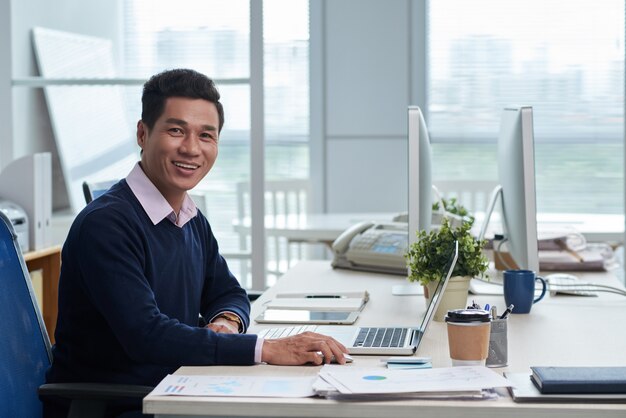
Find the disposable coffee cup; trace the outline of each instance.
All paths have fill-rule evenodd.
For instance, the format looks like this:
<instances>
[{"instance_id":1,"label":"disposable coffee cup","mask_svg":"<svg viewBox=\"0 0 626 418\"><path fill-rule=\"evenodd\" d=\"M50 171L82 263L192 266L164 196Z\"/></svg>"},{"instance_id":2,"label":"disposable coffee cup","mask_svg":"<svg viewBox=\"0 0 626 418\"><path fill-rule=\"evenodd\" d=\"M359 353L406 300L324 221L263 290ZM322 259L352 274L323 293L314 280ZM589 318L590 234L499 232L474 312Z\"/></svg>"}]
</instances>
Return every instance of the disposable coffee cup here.
<instances>
[{"instance_id":1,"label":"disposable coffee cup","mask_svg":"<svg viewBox=\"0 0 626 418\"><path fill-rule=\"evenodd\" d=\"M484 365L489 353L489 349L491 325L491 317L490 312L478 309L459 309L448 311L444 321L447 323L449 350L453 366Z\"/></svg>"}]
</instances>

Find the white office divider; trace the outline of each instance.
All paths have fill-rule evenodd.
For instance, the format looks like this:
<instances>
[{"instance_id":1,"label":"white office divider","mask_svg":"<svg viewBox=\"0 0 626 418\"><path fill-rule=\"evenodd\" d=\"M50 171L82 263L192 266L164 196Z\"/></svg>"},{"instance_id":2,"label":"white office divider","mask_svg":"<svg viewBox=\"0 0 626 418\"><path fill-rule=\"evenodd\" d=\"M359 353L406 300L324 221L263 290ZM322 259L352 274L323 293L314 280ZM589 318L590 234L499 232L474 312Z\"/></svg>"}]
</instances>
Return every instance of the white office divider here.
<instances>
[{"instance_id":1,"label":"white office divider","mask_svg":"<svg viewBox=\"0 0 626 418\"><path fill-rule=\"evenodd\" d=\"M94 85L75 86L51 85L44 87L44 91L60 161L72 210L78 212L85 204L82 189L82 181L95 182L125 177L139 159L135 136L134 126L129 122L122 87L118 85ZM53 79L111 79L116 77L116 68L113 56L112 40L41 28L33 28L33 46L41 76Z\"/></svg>"},{"instance_id":2,"label":"white office divider","mask_svg":"<svg viewBox=\"0 0 626 418\"><path fill-rule=\"evenodd\" d=\"M29 250L39 250L52 245L51 226L52 202L52 182L51 155L48 151L26 156L13 161L0 172L0 198L14 202L23 208L27 213L29 224Z\"/></svg>"}]
</instances>

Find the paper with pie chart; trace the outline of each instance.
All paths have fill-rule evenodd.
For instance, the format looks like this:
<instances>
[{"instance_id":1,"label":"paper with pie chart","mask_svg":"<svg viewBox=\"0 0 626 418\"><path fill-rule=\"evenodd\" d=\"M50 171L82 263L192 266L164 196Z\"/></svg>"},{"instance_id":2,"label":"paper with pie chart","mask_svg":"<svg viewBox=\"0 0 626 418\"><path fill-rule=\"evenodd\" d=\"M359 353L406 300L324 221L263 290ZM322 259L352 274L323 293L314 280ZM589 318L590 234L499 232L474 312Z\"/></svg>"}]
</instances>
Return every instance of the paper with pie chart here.
<instances>
[{"instance_id":1,"label":"paper with pie chart","mask_svg":"<svg viewBox=\"0 0 626 418\"><path fill-rule=\"evenodd\" d=\"M314 396L312 386L316 376L297 377L243 376L167 375L151 393L151 395L166 396L215 396L238 397L291 397L296 398Z\"/></svg>"},{"instance_id":2,"label":"paper with pie chart","mask_svg":"<svg viewBox=\"0 0 626 418\"><path fill-rule=\"evenodd\" d=\"M509 381L494 371L482 366L453 367L416 370L393 370L378 368L343 367L330 365L323 367L319 374L321 378L332 385L342 394L372 394L426 392L476 391L498 387L511 386Z\"/></svg>"}]
</instances>

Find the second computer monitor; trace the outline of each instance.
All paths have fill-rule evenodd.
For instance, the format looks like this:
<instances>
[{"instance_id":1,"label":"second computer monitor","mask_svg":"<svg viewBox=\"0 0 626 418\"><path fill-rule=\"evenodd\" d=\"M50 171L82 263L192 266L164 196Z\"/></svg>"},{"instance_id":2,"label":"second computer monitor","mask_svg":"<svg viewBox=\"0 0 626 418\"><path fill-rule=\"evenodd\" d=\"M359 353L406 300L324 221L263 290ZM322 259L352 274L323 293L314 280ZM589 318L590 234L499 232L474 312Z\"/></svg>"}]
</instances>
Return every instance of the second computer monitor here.
<instances>
[{"instance_id":1,"label":"second computer monitor","mask_svg":"<svg viewBox=\"0 0 626 418\"><path fill-rule=\"evenodd\" d=\"M425 122L420 108L416 106L409 106L408 111L408 228L409 243L415 242L417 230L430 230L432 211L432 195L431 150L429 137Z\"/></svg>"},{"instance_id":2,"label":"second computer monitor","mask_svg":"<svg viewBox=\"0 0 626 418\"><path fill-rule=\"evenodd\" d=\"M506 243L510 253L517 266L507 266L539 271L536 204L535 165L533 123L533 110L529 105L521 107L510 107L503 110L497 148L497 154L499 179L502 189L502 219Z\"/></svg>"}]
</instances>

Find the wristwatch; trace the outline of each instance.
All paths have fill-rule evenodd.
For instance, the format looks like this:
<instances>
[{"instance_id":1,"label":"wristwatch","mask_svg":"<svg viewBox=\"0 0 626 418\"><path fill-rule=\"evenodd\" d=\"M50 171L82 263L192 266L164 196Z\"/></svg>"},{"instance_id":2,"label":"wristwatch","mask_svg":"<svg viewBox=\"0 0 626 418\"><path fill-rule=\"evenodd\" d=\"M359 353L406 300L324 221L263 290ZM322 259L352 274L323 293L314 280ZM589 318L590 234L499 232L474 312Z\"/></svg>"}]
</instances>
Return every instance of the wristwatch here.
<instances>
[{"instance_id":1,"label":"wristwatch","mask_svg":"<svg viewBox=\"0 0 626 418\"><path fill-rule=\"evenodd\" d=\"M229 312L223 312L216 316L215 319L219 318L223 318L236 323L238 324L238 332L242 332L243 328L243 325L241 319L236 314Z\"/></svg>"}]
</instances>

